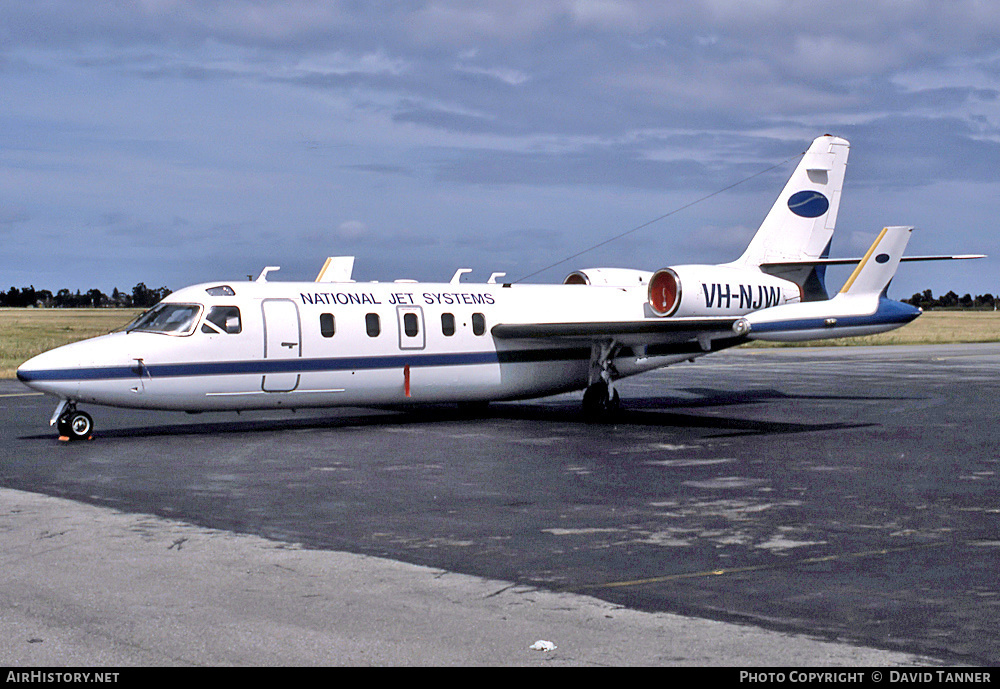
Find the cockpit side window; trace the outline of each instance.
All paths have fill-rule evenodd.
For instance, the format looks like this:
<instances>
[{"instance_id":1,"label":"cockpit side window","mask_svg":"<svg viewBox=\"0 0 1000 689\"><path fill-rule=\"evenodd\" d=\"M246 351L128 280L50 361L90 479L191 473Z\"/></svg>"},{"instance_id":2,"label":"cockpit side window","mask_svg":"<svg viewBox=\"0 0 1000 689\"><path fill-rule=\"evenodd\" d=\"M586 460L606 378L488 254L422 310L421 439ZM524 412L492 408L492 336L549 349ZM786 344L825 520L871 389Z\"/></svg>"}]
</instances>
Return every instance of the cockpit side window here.
<instances>
[{"instance_id":1,"label":"cockpit side window","mask_svg":"<svg viewBox=\"0 0 1000 689\"><path fill-rule=\"evenodd\" d=\"M187 304L161 303L141 315L126 328L126 332L138 331L165 334L178 336L190 334L194 329L203 308L200 304Z\"/></svg>"},{"instance_id":2,"label":"cockpit side window","mask_svg":"<svg viewBox=\"0 0 1000 689\"><path fill-rule=\"evenodd\" d=\"M234 306L214 306L209 311L202 326L201 331L205 333L238 334L241 332L241 320L239 308Z\"/></svg>"}]
</instances>

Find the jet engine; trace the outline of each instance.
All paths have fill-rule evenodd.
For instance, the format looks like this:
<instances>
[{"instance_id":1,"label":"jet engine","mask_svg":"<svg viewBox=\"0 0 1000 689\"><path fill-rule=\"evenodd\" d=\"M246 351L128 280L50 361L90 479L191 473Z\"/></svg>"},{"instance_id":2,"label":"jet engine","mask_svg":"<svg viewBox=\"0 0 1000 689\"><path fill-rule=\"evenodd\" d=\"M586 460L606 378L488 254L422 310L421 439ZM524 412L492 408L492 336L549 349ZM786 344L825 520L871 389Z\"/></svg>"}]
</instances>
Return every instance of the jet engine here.
<instances>
[{"instance_id":1,"label":"jet engine","mask_svg":"<svg viewBox=\"0 0 1000 689\"><path fill-rule=\"evenodd\" d=\"M632 269L614 268L587 268L589 269L574 271L565 278L563 284L570 285L588 285L622 287L632 287L646 285L653 274L652 272Z\"/></svg>"},{"instance_id":2,"label":"jet engine","mask_svg":"<svg viewBox=\"0 0 1000 689\"><path fill-rule=\"evenodd\" d=\"M799 286L792 282L755 270L726 266L689 265L662 268L649 276L647 303L653 314L662 317L674 316L678 317L728 315L741 315L766 308L801 301L802 295Z\"/></svg>"}]
</instances>

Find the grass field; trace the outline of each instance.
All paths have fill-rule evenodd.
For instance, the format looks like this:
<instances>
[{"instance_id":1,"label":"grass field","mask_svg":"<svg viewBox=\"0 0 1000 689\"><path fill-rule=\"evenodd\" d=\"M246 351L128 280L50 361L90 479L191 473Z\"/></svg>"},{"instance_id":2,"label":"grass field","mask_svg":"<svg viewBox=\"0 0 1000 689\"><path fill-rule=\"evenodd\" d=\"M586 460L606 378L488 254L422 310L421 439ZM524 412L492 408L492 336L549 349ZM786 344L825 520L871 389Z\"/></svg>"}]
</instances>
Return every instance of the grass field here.
<instances>
[{"instance_id":1,"label":"grass field","mask_svg":"<svg viewBox=\"0 0 1000 689\"><path fill-rule=\"evenodd\" d=\"M13 378L18 365L37 354L61 345L110 332L125 325L141 313L143 309L36 309L0 308L0 378Z\"/></svg>"},{"instance_id":2,"label":"grass field","mask_svg":"<svg viewBox=\"0 0 1000 689\"><path fill-rule=\"evenodd\" d=\"M32 356L60 345L106 333L123 326L140 313L142 309L26 309L0 308L0 378L13 379L17 366ZM903 344L937 344L1000 341L1000 312L988 311L932 311L926 313L909 325L885 334L838 340L828 340L794 346L837 346ZM753 343L750 347L789 346L769 343Z\"/></svg>"},{"instance_id":3,"label":"grass field","mask_svg":"<svg viewBox=\"0 0 1000 689\"><path fill-rule=\"evenodd\" d=\"M883 334L794 344L770 343L761 342L745 345L750 347L827 346L911 345L987 342L1000 341L1000 311L952 311L938 310L926 312L910 324L903 327Z\"/></svg>"}]
</instances>

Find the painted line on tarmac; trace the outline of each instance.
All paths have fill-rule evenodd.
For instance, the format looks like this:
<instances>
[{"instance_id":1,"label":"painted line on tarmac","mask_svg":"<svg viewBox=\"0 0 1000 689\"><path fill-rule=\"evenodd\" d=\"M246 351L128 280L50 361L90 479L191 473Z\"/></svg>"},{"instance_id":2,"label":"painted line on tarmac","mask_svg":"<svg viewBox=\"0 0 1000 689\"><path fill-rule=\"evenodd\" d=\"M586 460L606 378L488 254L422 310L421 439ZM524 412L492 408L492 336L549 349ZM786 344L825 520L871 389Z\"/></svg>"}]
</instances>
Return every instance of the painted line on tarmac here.
<instances>
[{"instance_id":1,"label":"painted line on tarmac","mask_svg":"<svg viewBox=\"0 0 1000 689\"><path fill-rule=\"evenodd\" d=\"M587 585L562 589L571 592L580 591L632 587L685 579L729 575L749 572L792 568L797 566L854 559L940 547L947 545L944 541L903 547L881 549L836 555L819 556L778 564L750 566L674 574L642 579Z\"/></svg>"}]
</instances>

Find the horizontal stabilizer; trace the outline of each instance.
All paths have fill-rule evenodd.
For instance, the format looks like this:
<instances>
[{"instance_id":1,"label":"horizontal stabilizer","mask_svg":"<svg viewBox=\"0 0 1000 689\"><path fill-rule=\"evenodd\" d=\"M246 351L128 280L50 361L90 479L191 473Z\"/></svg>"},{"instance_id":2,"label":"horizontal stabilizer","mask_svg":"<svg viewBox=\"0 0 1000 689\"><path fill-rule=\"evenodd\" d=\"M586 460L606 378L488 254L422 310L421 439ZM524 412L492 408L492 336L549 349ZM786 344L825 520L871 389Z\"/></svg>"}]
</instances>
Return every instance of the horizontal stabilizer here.
<instances>
[{"instance_id":1,"label":"horizontal stabilizer","mask_svg":"<svg viewBox=\"0 0 1000 689\"><path fill-rule=\"evenodd\" d=\"M985 258L986 254L965 254L963 255L942 255L901 257L901 262L916 261L958 260L967 260Z\"/></svg>"},{"instance_id":2,"label":"horizontal stabilizer","mask_svg":"<svg viewBox=\"0 0 1000 689\"><path fill-rule=\"evenodd\" d=\"M773 269L802 267L814 266L851 265L860 263L865 258L861 257L846 258L823 258L819 259L762 263L759 267L765 272L774 273ZM904 256L900 258L900 262L934 261L947 260L968 260L986 258L986 254L963 254L961 255L939 255L917 256Z\"/></svg>"}]
</instances>

